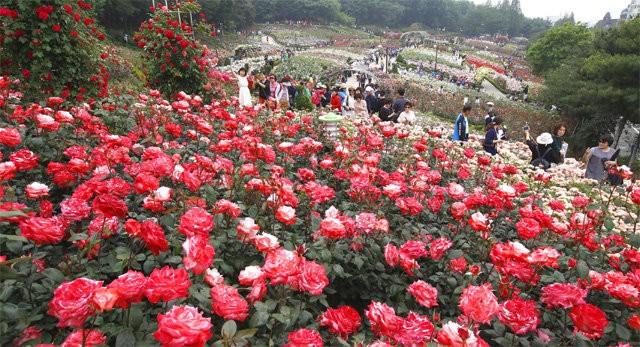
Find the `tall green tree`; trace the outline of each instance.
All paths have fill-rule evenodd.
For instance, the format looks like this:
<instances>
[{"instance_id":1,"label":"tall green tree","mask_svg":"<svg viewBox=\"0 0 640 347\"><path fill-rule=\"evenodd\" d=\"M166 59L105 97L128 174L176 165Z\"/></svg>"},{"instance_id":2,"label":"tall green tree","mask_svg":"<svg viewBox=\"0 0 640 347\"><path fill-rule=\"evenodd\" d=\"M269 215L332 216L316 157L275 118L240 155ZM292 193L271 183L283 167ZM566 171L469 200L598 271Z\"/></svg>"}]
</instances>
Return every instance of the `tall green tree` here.
<instances>
[{"instance_id":1,"label":"tall green tree","mask_svg":"<svg viewBox=\"0 0 640 347\"><path fill-rule=\"evenodd\" d=\"M640 71L640 18L636 18L619 26L596 32L591 47L591 53L587 56L576 56L568 58L557 68L548 72L545 90L543 96L547 101L563 108L571 115L579 119L582 125L577 134L576 141L584 145L593 145L593 138L604 132L612 132L616 129L621 130L627 121L637 123L640 119L639 99Z\"/></svg>"},{"instance_id":2,"label":"tall green tree","mask_svg":"<svg viewBox=\"0 0 640 347\"><path fill-rule=\"evenodd\" d=\"M532 65L534 74L543 74L550 70L560 67L563 62L569 58L588 56L592 50L593 35L584 25L567 22L561 26L549 29L546 34L529 48L528 54L528 59Z\"/></svg>"}]
</instances>

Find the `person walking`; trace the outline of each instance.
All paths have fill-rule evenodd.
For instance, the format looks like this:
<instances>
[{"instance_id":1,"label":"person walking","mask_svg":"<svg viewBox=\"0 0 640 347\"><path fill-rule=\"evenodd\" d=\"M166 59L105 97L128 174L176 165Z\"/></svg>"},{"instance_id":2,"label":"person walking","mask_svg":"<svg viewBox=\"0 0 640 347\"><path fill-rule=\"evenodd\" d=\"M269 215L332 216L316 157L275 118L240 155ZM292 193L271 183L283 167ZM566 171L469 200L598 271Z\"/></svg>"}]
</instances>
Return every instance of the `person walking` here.
<instances>
[{"instance_id":1,"label":"person walking","mask_svg":"<svg viewBox=\"0 0 640 347\"><path fill-rule=\"evenodd\" d=\"M465 105L460 113L456 119L455 124L453 137L453 141L460 141L464 142L468 141L469 135L469 126L467 118L471 111L471 106Z\"/></svg>"}]
</instances>

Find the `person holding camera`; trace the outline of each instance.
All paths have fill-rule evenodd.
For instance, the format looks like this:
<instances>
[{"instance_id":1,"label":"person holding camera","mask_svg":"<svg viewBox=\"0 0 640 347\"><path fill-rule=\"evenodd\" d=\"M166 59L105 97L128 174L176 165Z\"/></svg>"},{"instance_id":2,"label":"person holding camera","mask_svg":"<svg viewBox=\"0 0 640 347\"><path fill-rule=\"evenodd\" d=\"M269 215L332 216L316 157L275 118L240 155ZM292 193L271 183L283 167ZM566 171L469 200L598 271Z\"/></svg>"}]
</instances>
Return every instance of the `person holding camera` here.
<instances>
[{"instance_id":1,"label":"person holding camera","mask_svg":"<svg viewBox=\"0 0 640 347\"><path fill-rule=\"evenodd\" d=\"M499 117L495 117L493 121L486 127L486 132L485 137L483 141L483 149L487 152L493 156L494 155L498 154L497 149L497 144L504 141L498 138L498 133L502 126L503 120Z\"/></svg>"},{"instance_id":2,"label":"person holding camera","mask_svg":"<svg viewBox=\"0 0 640 347\"><path fill-rule=\"evenodd\" d=\"M601 136L597 147L588 148L584 154L582 160L586 165L585 177L600 181L605 177L605 170L617 164L615 160L614 153L617 152L610 147L613 142L613 137L609 134L605 134Z\"/></svg>"},{"instance_id":3,"label":"person holding camera","mask_svg":"<svg viewBox=\"0 0 640 347\"><path fill-rule=\"evenodd\" d=\"M534 140L530 135L529 130L529 126L525 125L523 129L525 133L526 142L532 153L531 165L537 167L541 167L546 170L553 164L559 164L561 161L561 155L553 149L553 138L551 134L545 132L541 134Z\"/></svg>"}]
</instances>

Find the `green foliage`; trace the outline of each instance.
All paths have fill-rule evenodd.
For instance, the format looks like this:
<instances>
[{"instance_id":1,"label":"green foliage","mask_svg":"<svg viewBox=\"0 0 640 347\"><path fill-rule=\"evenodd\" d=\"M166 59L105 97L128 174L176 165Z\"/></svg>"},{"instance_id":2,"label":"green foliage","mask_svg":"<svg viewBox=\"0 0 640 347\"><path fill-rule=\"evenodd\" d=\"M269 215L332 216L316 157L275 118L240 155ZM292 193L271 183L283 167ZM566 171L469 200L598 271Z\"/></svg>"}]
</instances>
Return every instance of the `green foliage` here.
<instances>
[{"instance_id":1,"label":"green foliage","mask_svg":"<svg viewBox=\"0 0 640 347\"><path fill-rule=\"evenodd\" d=\"M303 93L302 94L299 90L296 97L295 98L295 107L298 109L303 110L307 110L311 111L315 109L315 105L313 104L308 96Z\"/></svg>"},{"instance_id":2,"label":"green foliage","mask_svg":"<svg viewBox=\"0 0 640 347\"><path fill-rule=\"evenodd\" d=\"M575 57L566 60L562 66L550 71L547 75L546 88L541 96L550 104L554 104L566 110L571 115L584 121L576 136L579 147L593 145L593 139L600 134L614 129L616 120L621 117L625 120L636 121L640 119L639 102L637 89L640 84L640 55L637 49L640 45L640 18L625 22L620 26L596 33L593 45L594 52L585 58Z\"/></svg>"},{"instance_id":3,"label":"green foliage","mask_svg":"<svg viewBox=\"0 0 640 347\"><path fill-rule=\"evenodd\" d=\"M144 57L147 61L145 68L148 85L170 95L183 91L187 93L197 93L202 94L209 82L208 75L210 63L206 56L212 53L208 49L193 38L193 29L184 22L180 25L176 12L163 11L158 6L155 12L151 14L151 19L141 24L139 30L134 39L138 46L145 49L146 53Z\"/></svg>"},{"instance_id":4,"label":"green foliage","mask_svg":"<svg viewBox=\"0 0 640 347\"><path fill-rule=\"evenodd\" d=\"M557 68L567 59L577 57L586 56L590 53L593 40L593 35L584 25L567 22L561 26L549 29L545 35L530 47L527 56L533 67L533 74L543 74L550 70Z\"/></svg>"},{"instance_id":5,"label":"green foliage","mask_svg":"<svg viewBox=\"0 0 640 347\"><path fill-rule=\"evenodd\" d=\"M0 28L0 61L4 62L1 68L3 73L21 80L27 98L33 100L45 95L72 96L81 99L85 96L95 97L106 88L108 79L104 79L100 72L99 59L99 47L96 42L104 39L104 35L97 30L93 20L90 6L79 7L78 2L70 0L32 1L10 1L0 1L0 7L12 11L16 14L2 17L3 24Z\"/></svg>"}]
</instances>

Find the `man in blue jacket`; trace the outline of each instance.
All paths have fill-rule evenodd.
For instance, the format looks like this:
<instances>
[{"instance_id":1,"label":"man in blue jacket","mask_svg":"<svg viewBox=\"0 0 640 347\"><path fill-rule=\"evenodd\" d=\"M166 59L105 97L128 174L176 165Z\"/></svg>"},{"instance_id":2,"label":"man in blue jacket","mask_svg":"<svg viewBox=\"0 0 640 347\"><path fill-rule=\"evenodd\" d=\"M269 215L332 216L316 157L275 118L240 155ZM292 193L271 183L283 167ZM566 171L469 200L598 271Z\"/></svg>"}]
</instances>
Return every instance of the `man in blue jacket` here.
<instances>
[{"instance_id":1,"label":"man in blue jacket","mask_svg":"<svg viewBox=\"0 0 640 347\"><path fill-rule=\"evenodd\" d=\"M469 125L467 117L470 113L471 109L471 105L465 105L463 108L462 113L459 114L456 120L455 125L453 137L453 141L461 141L465 142L468 141L469 135Z\"/></svg>"}]
</instances>

